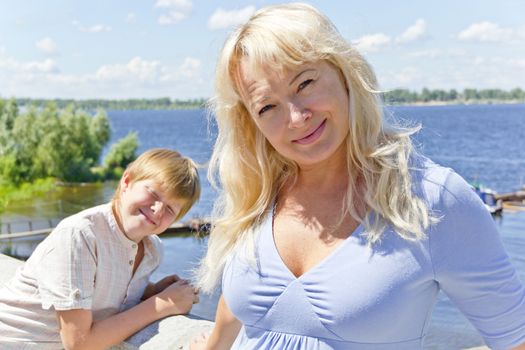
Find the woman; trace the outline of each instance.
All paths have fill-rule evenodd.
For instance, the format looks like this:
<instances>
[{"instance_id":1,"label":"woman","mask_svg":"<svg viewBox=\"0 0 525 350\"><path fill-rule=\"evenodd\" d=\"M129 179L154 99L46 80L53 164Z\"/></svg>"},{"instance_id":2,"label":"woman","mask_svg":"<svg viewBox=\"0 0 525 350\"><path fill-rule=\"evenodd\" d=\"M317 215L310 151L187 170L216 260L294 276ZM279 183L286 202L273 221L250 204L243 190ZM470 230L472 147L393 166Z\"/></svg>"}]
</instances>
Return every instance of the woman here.
<instances>
[{"instance_id":1,"label":"woman","mask_svg":"<svg viewBox=\"0 0 525 350\"><path fill-rule=\"evenodd\" d=\"M421 349L438 291L442 289L481 333L488 345L496 349L525 348L525 292L500 242L493 220L469 186L451 170L437 165L413 151L409 135L417 130L394 127L383 120L375 76L368 64L342 37L328 19L310 6L299 3L267 7L259 11L243 26L233 33L224 46L217 68L215 112L219 132L211 163L210 176L218 175L223 190L217 206L218 216L211 233L208 251L200 269L201 290L211 291L222 276L222 294L218 306L215 329L208 339L195 340L193 348L222 349Z\"/></svg>"}]
</instances>

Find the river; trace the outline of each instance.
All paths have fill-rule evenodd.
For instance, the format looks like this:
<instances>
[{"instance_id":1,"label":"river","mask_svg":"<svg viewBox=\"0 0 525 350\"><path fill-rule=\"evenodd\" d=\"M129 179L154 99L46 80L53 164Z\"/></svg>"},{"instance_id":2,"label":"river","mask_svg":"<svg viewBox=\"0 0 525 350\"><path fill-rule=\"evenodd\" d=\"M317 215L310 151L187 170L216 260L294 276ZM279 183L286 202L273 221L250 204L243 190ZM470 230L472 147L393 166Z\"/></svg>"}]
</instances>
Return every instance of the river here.
<instances>
[{"instance_id":1,"label":"river","mask_svg":"<svg viewBox=\"0 0 525 350\"><path fill-rule=\"evenodd\" d=\"M469 105L409 107L390 107L387 112L388 116L408 125L422 124L422 129L415 137L418 149L438 163L453 168L468 181L481 183L499 192L517 190L525 180L525 104L513 105ZM139 152L154 147L169 147L193 158L202 165L201 176L205 180L206 172L205 165L211 153L215 132L214 126L208 124L205 111L200 110L178 110L174 111L108 111L113 134L110 143L132 131L137 132L140 140ZM115 183L76 187L59 187L47 195L11 204L1 218L4 233L8 222L13 231L27 230L27 220L33 220L38 225L46 226L48 219L71 214L83 208L107 201L111 198ZM476 332L444 295L440 294L433 316L429 334L424 349L457 349L479 345L483 342ZM165 237L166 257L163 264L154 275L154 279L175 272L188 277L206 248L206 239L198 239L191 237ZM519 272L521 279L525 282L525 258L521 252L525 251L525 212L506 211L502 217L495 218L504 244ZM210 212L216 194L207 181L203 181L202 197L198 204L187 214L186 218L207 216ZM217 294L201 298L201 303L194 308L192 313L209 319L213 319ZM18 255L28 255L38 242L25 240L13 244L8 248ZM0 249L6 250L5 243Z\"/></svg>"}]
</instances>

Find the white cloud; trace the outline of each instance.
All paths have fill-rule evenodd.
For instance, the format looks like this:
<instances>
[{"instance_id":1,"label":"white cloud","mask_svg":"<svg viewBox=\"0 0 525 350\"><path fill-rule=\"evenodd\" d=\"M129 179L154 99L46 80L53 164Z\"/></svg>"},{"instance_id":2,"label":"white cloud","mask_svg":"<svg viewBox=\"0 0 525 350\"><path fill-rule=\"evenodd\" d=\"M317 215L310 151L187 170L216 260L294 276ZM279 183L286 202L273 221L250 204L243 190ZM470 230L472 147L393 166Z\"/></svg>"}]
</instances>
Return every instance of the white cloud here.
<instances>
[{"instance_id":1,"label":"white cloud","mask_svg":"<svg viewBox=\"0 0 525 350\"><path fill-rule=\"evenodd\" d=\"M24 64L21 65L22 70L27 72L34 73L58 73L58 68L55 61L51 59L47 59L41 62L31 62Z\"/></svg>"},{"instance_id":2,"label":"white cloud","mask_svg":"<svg viewBox=\"0 0 525 350\"><path fill-rule=\"evenodd\" d=\"M366 53L379 51L379 50L387 46L392 42L391 38L383 33L375 33L377 34L366 35L352 42L357 50Z\"/></svg>"},{"instance_id":3,"label":"white cloud","mask_svg":"<svg viewBox=\"0 0 525 350\"><path fill-rule=\"evenodd\" d=\"M126 18L126 22L130 23L134 23L136 20L136 14L131 12L129 13L128 13Z\"/></svg>"},{"instance_id":4,"label":"white cloud","mask_svg":"<svg viewBox=\"0 0 525 350\"><path fill-rule=\"evenodd\" d=\"M201 67L201 63L200 60L194 58L188 57L186 57L183 63L180 67L179 71L181 75L183 75L187 77L194 77L199 71Z\"/></svg>"},{"instance_id":5,"label":"white cloud","mask_svg":"<svg viewBox=\"0 0 525 350\"><path fill-rule=\"evenodd\" d=\"M96 78L103 81L117 81L136 80L144 82L155 82L162 74L163 69L158 60L149 61L145 60L140 57L135 57L126 64L105 65L99 68L95 74Z\"/></svg>"},{"instance_id":6,"label":"white cloud","mask_svg":"<svg viewBox=\"0 0 525 350\"><path fill-rule=\"evenodd\" d=\"M216 30L223 29L242 24L246 22L255 11L255 6L248 6L241 9L233 10L225 10L219 7L212 15L208 21L208 28L212 30Z\"/></svg>"},{"instance_id":7,"label":"white cloud","mask_svg":"<svg viewBox=\"0 0 525 350\"><path fill-rule=\"evenodd\" d=\"M0 51L0 68L11 72L15 74L51 74L58 73L59 70L55 61L51 59L46 59L42 61L38 61L20 62L11 57L7 56L5 49ZM8 85L6 84L0 84L1 85Z\"/></svg>"},{"instance_id":8,"label":"white cloud","mask_svg":"<svg viewBox=\"0 0 525 350\"><path fill-rule=\"evenodd\" d=\"M520 68L525 69L525 59L511 59L507 61L509 65L514 66L518 68Z\"/></svg>"},{"instance_id":9,"label":"white cloud","mask_svg":"<svg viewBox=\"0 0 525 350\"><path fill-rule=\"evenodd\" d=\"M159 16L158 21L159 25L171 25L176 24L187 18L190 14L192 9L192 2L189 0L157 0L155 4L155 8L159 8L164 9L167 11Z\"/></svg>"},{"instance_id":10,"label":"white cloud","mask_svg":"<svg viewBox=\"0 0 525 350\"><path fill-rule=\"evenodd\" d=\"M159 16L158 23L161 25L167 25L176 24L185 19L188 15L182 12L175 11L171 11L171 12Z\"/></svg>"},{"instance_id":11,"label":"white cloud","mask_svg":"<svg viewBox=\"0 0 525 350\"><path fill-rule=\"evenodd\" d=\"M466 52L462 49L457 49L453 48L443 49L434 48L434 49L415 51L411 52L407 52L405 56L409 58L414 58L419 59L423 58L428 59L435 59L460 58L465 56Z\"/></svg>"},{"instance_id":12,"label":"white cloud","mask_svg":"<svg viewBox=\"0 0 525 350\"><path fill-rule=\"evenodd\" d=\"M200 60L192 57L186 57L177 65L166 65L157 60L150 60L140 57L135 57L124 63L120 63L103 65L90 73L66 74L59 71L55 61L49 59L41 61L20 62L7 55L6 50L0 47L0 82L2 96L22 96L48 98L62 97L67 98L153 98L161 96L171 96L175 98L190 98L205 97L211 94L211 77L204 78Z\"/></svg>"},{"instance_id":13,"label":"white cloud","mask_svg":"<svg viewBox=\"0 0 525 350\"><path fill-rule=\"evenodd\" d=\"M46 54L53 55L58 53L58 49L56 44L50 37L46 37L36 42L35 44L38 49Z\"/></svg>"},{"instance_id":14,"label":"white cloud","mask_svg":"<svg viewBox=\"0 0 525 350\"><path fill-rule=\"evenodd\" d=\"M82 31L90 33L94 33L107 32L111 31L113 29L109 26L100 24L97 24L92 26L83 28Z\"/></svg>"},{"instance_id":15,"label":"white cloud","mask_svg":"<svg viewBox=\"0 0 525 350\"><path fill-rule=\"evenodd\" d=\"M511 28L500 27L499 25L488 21L473 23L467 28L459 33L456 37L461 41L493 42L509 42L518 40L524 35L518 31Z\"/></svg>"},{"instance_id":16,"label":"white cloud","mask_svg":"<svg viewBox=\"0 0 525 350\"><path fill-rule=\"evenodd\" d=\"M401 35L396 38L396 43L407 43L416 41L420 39L425 36L426 30L426 22L422 19L418 19L414 24L406 29Z\"/></svg>"},{"instance_id":17,"label":"white cloud","mask_svg":"<svg viewBox=\"0 0 525 350\"><path fill-rule=\"evenodd\" d=\"M178 9L182 11L190 11L192 8L192 2L189 0L157 0L155 4L155 7L164 8L175 9L173 8Z\"/></svg>"},{"instance_id":18,"label":"white cloud","mask_svg":"<svg viewBox=\"0 0 525 350\"><path fill-rule=\"evenodd\" d=\"M72 21L73 24L79 31L87 33L93 33L110 32L112 29L112 27L106 25L100 24L96 24L88 27L84 26L78 21Z\"/></svg>"},{"instance_id":19,"label":"white cloud","mask_svg":"<svg viewBox=\"0 0 525 350\"><path fill-rule=\"evenodd\" d=\"M385 76L388 81L390 87L399 87L412 86L420 81L423 77L423 76L419 69L415 67L409 66L402 69L398 71L391 72Z\"/></svg>"}]
</instances>

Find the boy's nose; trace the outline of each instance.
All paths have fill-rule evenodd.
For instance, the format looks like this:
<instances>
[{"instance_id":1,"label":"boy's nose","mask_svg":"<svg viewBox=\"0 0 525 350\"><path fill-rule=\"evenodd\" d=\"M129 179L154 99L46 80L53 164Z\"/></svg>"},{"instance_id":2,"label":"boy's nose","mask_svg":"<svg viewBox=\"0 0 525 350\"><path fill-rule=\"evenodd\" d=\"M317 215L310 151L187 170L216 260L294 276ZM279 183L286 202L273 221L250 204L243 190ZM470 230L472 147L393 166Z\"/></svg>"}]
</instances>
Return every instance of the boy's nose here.
<instances>
[{"instance_id":1,"label":"boy's nose","mask_svg":"<svg viewBox=\"0 0 525 350\"><path fill-rule=\"evenodd\" d=\"M161 201L155 201L152 207L152 208L154 215L158 217L161 216L164 211L165 207L164 203Z\"/></svg>"}]
</instances>

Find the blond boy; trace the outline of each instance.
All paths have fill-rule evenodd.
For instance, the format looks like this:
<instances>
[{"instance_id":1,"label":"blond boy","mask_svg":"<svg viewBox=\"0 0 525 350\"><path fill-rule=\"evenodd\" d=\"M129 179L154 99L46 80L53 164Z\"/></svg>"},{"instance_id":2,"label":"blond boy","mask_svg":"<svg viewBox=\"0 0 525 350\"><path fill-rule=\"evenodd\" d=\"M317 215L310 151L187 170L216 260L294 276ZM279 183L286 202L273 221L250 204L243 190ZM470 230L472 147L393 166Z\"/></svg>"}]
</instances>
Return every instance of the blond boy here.
<instances>
[{"instance_id":1,"label":"blond boy","mask_svg":"<svg viewBox=\"0 0 525 350\"><path fill-rule=\"evenodd\" d=\"M187 313L198 299L198 292L186 281L175 275L167 277L156 283L149 283L150 276L159 265L162 257L161 241L157 236L185 214L198 199L200 192L199 178L195 164L175 151L164 149L154 149L146 152L129 165L122 177L111 203L91 208L64 219L38 247L5 288L0 291L0 349L104 349L122 341L151 322L167 316Z\"/></svg>"}]
</instances>

